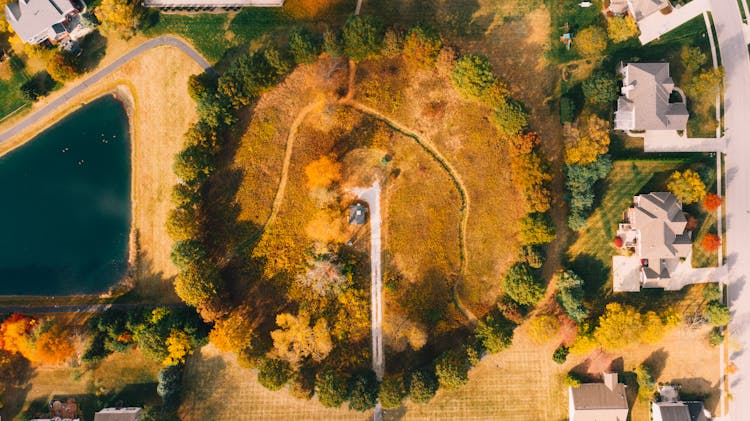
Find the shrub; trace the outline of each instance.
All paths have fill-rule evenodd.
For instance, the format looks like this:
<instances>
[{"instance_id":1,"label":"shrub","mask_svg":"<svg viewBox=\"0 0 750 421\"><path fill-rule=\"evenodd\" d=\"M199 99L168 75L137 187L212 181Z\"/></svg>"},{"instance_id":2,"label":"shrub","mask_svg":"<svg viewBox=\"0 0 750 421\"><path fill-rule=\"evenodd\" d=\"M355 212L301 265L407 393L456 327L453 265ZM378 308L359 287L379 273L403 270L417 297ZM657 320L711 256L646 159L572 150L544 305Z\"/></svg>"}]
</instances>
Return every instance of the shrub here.
<instances>
[{"instance_id":1,"label":"shrub","mask_svg":"<svg viewBox=\"0 0 750 421\"><path fill-rule=\"evenodd\" d=\"M576 108L575 104L573 100L567 97L563 96L560 100L560 115L561 123L566 123L573 122L575 118Z\"/></svg>"},{"instance_id":2,"label":"shrub","mask_svg":"<svg viewBox=\"0 0 750 421\"><path fill-rule=\"evenodd\" d=\"M580 31L574 39L574 45L577 51L584 57L591 57L601 55L607 47L607 34L603 28L596 26L590 26Z\"/></svg>"},{"instance_id":3,"label":"shrub","mask_svg":"<svg viewBox=\"0 0 750 421\"><path fill-rule=\"evenodd\" d=\"M618 43L626 41L638 35L639 31L634 18L629 15L623 16L625 17L613 16L607 18L607 32L610 40L615 43Z\"/></svg>"},{"instance_id":4,"label":"shrub","mask_svg":"<svg viewBox=\"0 0 750 421\"><path fill-rule=\"evenodd\" d=\"M710 345L714 346L718 346L723 343L725 338L721 327L715 327L708 333L708 338Z\"/></svg>"},{"instance_id":5,"label":"shrub","mask_svg":"<svg viewBox=\"0 0 750 421\"><path fill-rule=\"evenodd\" d=\"M518 303L522 305L534 305L544 296L544 289L540 282L529 267L528 265L521 263L515 263L510 268L504 278L503 286L505 294Z\"/></svg>"},{"instance_id":6,"label":"shrub","mask_svg":"<svg viewBox=\"0 0 750 421\"><path fill-rule=\"evenodd\" d=\"M708 322L716 326L725 326L729 323L730 319L730 312L728 307L724 304L718 301L714 301L709 303L706 307L706 318Z\"/></svg>"},{"instance_id":7,"label":"shrub","mask_svg":"<svg viewBox=\"0 0 750 421\"><path fill-rule=\"evenodd\" d=\"M484 321L480 321L474 330L474 335L484 350L491 354L500 352L510 346L512 342L513 332L512 328L507 321L502 318L488 315Z\"/></svg>"},{"instance_id":8,"label":"shrub","mask_svg":"<svg viewBox=\"0 0 750 421\"><path fill-rule=\"evenodd\" d=\"M439 386L447 390L456 390L468 382L468 374L470 367L468 356L464 350L452 350L445 352L439 356L436 362L435 370L438 380Z\"/></svg>"},{"instance_id":9,"label":"shrub","mask_svg":"<svg viewBox=\"0 0 750 421\"><path fill-rule=\"evenodd\" d=\"M634 369L637 378L638 388L638 398L643 400L647 400L651 398L655 394L656 390L656 384L653 378L650 368L644 365L640 365Z\"/></svg>"},{"instance_id":10,"label":"shrub","mask_svg":"<svg viewBox=\"0 0 750 421\"><path fill-rule=\"evenodd\" d=\"M320 51L318 46L309 31L303 28L297 28L289 35L289 49L294 59L297 64L310 63L315 61Z\"/></svg>"},{"instance_id":11,"label":"shrub","mask_svg":"<svg viewBox=\"0 0 750 421\"><path fill-rule=\"evenodd\" d=\"M378 397L383 408L388 409L394 409L400 407L407 395L406 388L402 378L399 376L386 375L383 379Z\"/></svg>"},{"instance_id":12,"label":"shrub","mask_svg":"<svg viewBox=\"0 0 750 421\"><path fill-rule=\"evenodd\" d=\"M707 252L711 253L716 251L720 248L722 243L721 239L718 235L710 233L706 233L701 242L702 248Z\"/></svg>"},{"instance_id":13,"label":"shrub","mask_svg":"<svg viewBox=\"0 0 750 421\"><path fill-rule=\"evenodd\" d=\"M704 197L703 202L704 206L707 210L711 212L715 211L723 204L723 200L717 195L713 193L709 193Z\"/></svg>"},{"instance_id":14,"label":"shrub","mask_svg":"<svg viewBox=\"0 0 750 421\"><path fill-rule=\"evenodd\" d=\"M410 29L404 40L403 47L403 57L406 62L415 66L425 68L430 68L434 66L439 53L442 47L442 41L440 35L431 29L419 25Z\"/></svg>"},{"instance_id":15,"label":"shrub","mask_svg":"<svg viewBox=\"0 0 750 421\"><path fill-rule=\"evenodd\" d=\"M425 369L418 369L411 372L409 383L409 396L410 400L416 403L428 403L436 393L438 388L438 383L437 379L433 373Z\"/></svg>"},{"instance_id":16,"label":"shrub","mask_svg":"<svg viewBox=\"0 0 750 421\"><path fill-rule=\"evenodd\" d=\"M326 369L317 373L315 384L315 391L321 404L326 407L337 408L348 399L348 392L346 382L337 372L331 369Z\"/></svg>"},{"instance_id":17,"label":"shrub","mask_svg":"<svg viewBox=\"0 0 750 421\"><path fill-rule=\"evenodd\" d=\"M558 364L563 364L566 362L568 354L569 354L569 348L561 344L555 350L552 357L553 361Z\"/></svg>"},{"instance_id":18,"label":"shrub","mask_svg":"<svg viewBox=\"0 0 750 421\"><path fill-rule=\"evenodd\" d=\"M380 25L376 23L372 17L360 15L352 15L345 23L342 31L343 49L344 54L356 62L373 57L380 53L382 47L383 37L383 31Z\"/></svg>"},{"instance_id":19,"label":"shrub","mask_svg":"<svg viewBox=\"0 0 750 421\"><path fill-rule=\"evenodd\" d=\"M545 261L545 257L542 251L538 248L534 246L522 246L519 252L518 259L520 262L525 263L531 268L538 269L542 267Z\"/></svg>"},{"instance_id":20,"label":"shrub","mask_svg":"<svg viewBox=\"0 0 750 421\"><path fill-rule=\"evenodd\" d=\"M258 382L264 387L269 390L274 391L281 389L290 379L292 374L291 369L288 363L282 360L266 358L261 361L258 368Z\"/></svg>"},{"instance_id":21,"label":"shrub","mask_svg":"<svg viewBox=\"0 0 750 421\"><path fill-rule=\"evenodd\" d=\"M531 214L527 214L520 222L520 233L521 243L525 246L546 244L555 239L555 229L551 217L545 213L533 213Z\"/></svg>"},{"instance_id":22,"label":"shrub","mask_svg":"<svg viewBox=\"0 0 750 421\"><path fill-rule=\"evenodd\" d=\"M582 88L585 98L594 103L606 103L617 100L618 96L618 87L617 82L611 74L605 72L599 71L593 74L582 83Z\"/></svg>"},{"instance_id":23,"label":"shrub","mask_svg":"<svg viewBox=\"0 0 750 421\"><path fill-rule=\"evenodd\" d=\"M375 407L379 391L379 385L374 372L370 370L356 373L349 379L349 408L360 412L368 410Z\"/></svg>"},{"instance_id":24,"label":"shrub","mask_svg":"<svg viewBox=\"0 0 750 421\"><path fill-rule=\"evenodd\" d=\"M473 54L467 54L458 59L450 75L451 82L456 90L462 97L479 101L483 101L484 96L492 87L496 83L496 78L492 71L492 67L486 57Z\"/></svg>"},{"instance_id":25,"label":"shrub","mask_svg":"<svg viewBox=\"0 0 750 421\"><path fill-rule=\"evenodd\" d=\"M574 271L568 270L561 273L557 281L558 292L557 297L558 302L571 319L579 323L583 321L588 315L588 311L583 305L584 292L583 289L584 281Z\"/></svg>"},{"instance_id":26,"label":"shrub","mask_svg":"<svg viewBox=\"0 0 750 421\"><path fill-rule=\"evenodd\" d=\"M703 288L702 294L704 299L709 302L714 301L718 301L722 298L722 294L721 290L717 284L712 283L710 284L706 284L704 290Z\"/></svg>"},{"instance_id":27,"label":"shrub","mask_svg":"<svg viewBox=\"0 0 750 421\"><path fill-rule=\"evenodd\" d=\"M678 200L684 204L690 204L702 200L706 195L706 187L697 172L688 169L682 172L676 170L670 177L667 184L667 189L676 196Z\"/></svg>"}]
</instances>

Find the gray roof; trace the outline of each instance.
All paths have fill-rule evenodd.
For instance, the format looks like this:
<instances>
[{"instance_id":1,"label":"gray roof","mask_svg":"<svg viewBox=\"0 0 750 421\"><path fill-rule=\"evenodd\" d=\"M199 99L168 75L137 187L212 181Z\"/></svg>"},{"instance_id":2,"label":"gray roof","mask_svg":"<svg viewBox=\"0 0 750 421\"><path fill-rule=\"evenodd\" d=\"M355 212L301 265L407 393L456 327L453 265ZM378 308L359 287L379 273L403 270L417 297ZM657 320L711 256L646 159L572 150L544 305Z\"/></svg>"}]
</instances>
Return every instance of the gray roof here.
<instances>
[{"instance_id":1,"label":"gray roof","mask_svg":"<svg viewBox=\"0 0 750 421\"><path fill-rule=\"evenodd\" d=\"M56 24L63 22L68 14L72 13L75 9L69 0L17 0L19 1L7 3L5 7L5 14L8 22L23 41L29 43L36 43L45 40L46 36L39 38L41 34L48 32Z\"/></svg>"},{"instance_id":2,"label":"gray roof","mask_svg":"<svg viewBox=\"0 0 750 421\"><path fill-rule=\"evenodd\" d=\"M659 402L652 404L653 417L654 421L706 421L707 419L703 412L703 402Z\"/></svg>"},{"instance_id":3,"label":"gray roof","mask_svg":"<svg viewBox=\"0 0 750 421\"><path fill-rule=\"evenodd\" d=\"M615 114L615 129L622 130L685 130L689 114L684 103L670 103L669 98L675 87L674 83L669 74L669 63L630 63L622 68L623 80L622 96L617 101L618 108Z\"/></svg>"},{"instance_id":4,"label":"gray roof","mask_svg":"<svg viewBox=\"0 0 750 421\"><path fill-rule=\"evenodd\" d=\"M133 407L128 407L126 408L105 408L95 414L94 421L140 421L141 408Z\"/></svg>"},{"instance_id":5,"label":"gray roof","mask_svg":"<svg viewBox=\"0 0 750 421\"><path fill-rule=\"evenodd\" d=\"M648 265L643 270L647 278L660 278L665 279L670 277L669 273L679 262L679 258L686 258L692 250L692 242L689 231L686 231L687 221L682 209L681 205L673 194L666 192L655 192L634 196L634 206L628 210L627 219L632 228L638 232L636 251L641 259L648 259Z\"/></svg>"},{"instance_id":6,"label":"gray roof","mask_svg":"<svg viewBox=\"0 0 750 421\"><path fill-rule=\"evenodd\" d=\"M349 208L349 224L363 225L366 223L367 207L360 203L353 204Z\"/></svg>"},{"instance_id":7,"label":"gray roof","mask_svg":"<svg viewBox=\"0 0 750 421\"><path fill-rule=\"evenodd\" d=\"M636 20L640 20L670 5L669 4L668 0L611 0L610 3L609 10L613 13L619 15L625 14L630 10ZM632 5L632 9L630 9L630 5Z\"/></svg>"},{"instance_id":8,"label":"gray roof","mask_svg":"<svg viewBox=\"0 0 750 421\"><path fill-rule=\"evenodd\" d=\"M625 390L625 385L621 383L617 383L617 377L615 373L604 373L605 383L588 383L570 388L570 397L572 404L570 408L572 412L569 415L571 420L578 421L626 421L628 413L628 405Z\"/></svg>"}]
</instances>

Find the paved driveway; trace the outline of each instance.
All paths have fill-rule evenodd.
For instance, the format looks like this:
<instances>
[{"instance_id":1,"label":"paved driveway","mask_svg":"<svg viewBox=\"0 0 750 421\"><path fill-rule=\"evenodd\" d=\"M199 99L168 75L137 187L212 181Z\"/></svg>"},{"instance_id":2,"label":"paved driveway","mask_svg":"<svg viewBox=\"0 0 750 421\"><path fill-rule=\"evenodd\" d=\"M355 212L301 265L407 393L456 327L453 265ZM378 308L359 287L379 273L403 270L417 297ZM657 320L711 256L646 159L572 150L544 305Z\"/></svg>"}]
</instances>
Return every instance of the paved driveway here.
<instances>
[{"instance_id":1,"label":"paved driveway","mask_svg":"<svg viewBox=\"0 0 750 421\"><path fill-rule=\"evenodd\" d=\"M676 28L686 22L702 14L705 11L710 9L711 0L692 0L691 2L679 8L677 8L667 15L663 15L658 12L651 15L641 20L638 24L641 34L639 38L642 44L645 44L659 38L664 34ZM729 2L733 0L721 0Z\"/></svg>"}]
</instances>

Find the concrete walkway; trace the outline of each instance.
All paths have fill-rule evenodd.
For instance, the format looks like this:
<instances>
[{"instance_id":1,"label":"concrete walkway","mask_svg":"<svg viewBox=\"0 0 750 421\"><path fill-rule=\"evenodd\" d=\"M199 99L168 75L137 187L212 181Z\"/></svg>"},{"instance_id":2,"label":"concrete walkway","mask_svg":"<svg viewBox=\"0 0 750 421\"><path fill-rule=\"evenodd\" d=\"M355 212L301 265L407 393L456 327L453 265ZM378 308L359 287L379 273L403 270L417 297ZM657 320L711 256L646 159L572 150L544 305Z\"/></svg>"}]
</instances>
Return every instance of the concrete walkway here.
<instances>
[{"instance_id":1,"label":"concrete walkway","mask_svg":"<svg viewBox=\"0 0 750 421\"><path fill-rule=\"evenodd\" d=\"M172 46L178 48L186 54L206 71L212 71L210 64L196 51L189 45L183 41L174 37L162 36L150 40L136 47L113 62L88 77L64 94L37 111L34 111L10 129L0 134L0 144L8 140L17 134L25 130L44 118L53 113L67 102L73 99L84 91L89 87L100 81L115 71L138 55L143 53L151 49L162 46Z\"/></svg>"},{"instance_id":2,"label":"concrete walkway","mask_svg":"<svg viewBox=\"0 0 750 421\"><path fill-rule=\"evenodd\" d=\"M690 3L674 9L670 14L664 15L659 12L650 15L638 22L638 26L641 33L639 39L643 45L659 38L664 34L676 28L694 18L700 15L705 11L710 10L711 4L710 0L692 0ZM722 0L725 1L735 1L733 0Z\"/></svg>"}]
</instances>

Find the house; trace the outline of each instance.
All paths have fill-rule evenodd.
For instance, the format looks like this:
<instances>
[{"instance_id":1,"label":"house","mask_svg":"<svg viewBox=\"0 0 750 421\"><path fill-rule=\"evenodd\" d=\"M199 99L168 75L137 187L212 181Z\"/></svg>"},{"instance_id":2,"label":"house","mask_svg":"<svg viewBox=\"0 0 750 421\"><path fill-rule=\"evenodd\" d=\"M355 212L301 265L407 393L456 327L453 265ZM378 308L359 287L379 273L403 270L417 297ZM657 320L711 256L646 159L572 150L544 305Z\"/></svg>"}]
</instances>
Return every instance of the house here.
<instances>
[{"instance_id":1,"label":"house","mask_svg":"<svg viewBox=\"0 0 750 421\"><path fill-rule=\"evenodd\" d=\"M95 413L94 421L140 421L142 408L136 407L118 407L116 408L105 408Z\"/></svg>"},{"instance_id":2,"label":"house","mask_svg":"<svg viewBox=\"0 0 750 421\"><path fill-rule=\"evenodd\" d=\"M55 43L68 37L71 30L71 22L79 13L70 0L18 0L9 2L5 6L5 15L8 22L24 43L33 44L39 44L45 41L49 41Z\"/></svg>"},{"instance_id":3,"label":"house","mask_svg":"<svg viewBox=\"0 0 750 421\"><path fill-rule=\"evenodd\" d=\"M356 225L364 225L366 222L367 211L367 207L361 203L355 203L349 207L349 223Z\"/></svg>"},{"instance_id":4,"label":"house","mask_svg":"<svg viewBox=\"0 0 750 421\"><path fill-rule=\"evenodd\" d=\"M677 131L686 129L689 114L686 107L684 94L676 87L670 75L668 63L629 63L620 69L623 79L622 96L618 99L614 122L614 129L625 131ZM681 97L678 103L672 99L677 96ZM678 94L673 96L673 90Z\"/></svg>"},{"instance_id":5,"label":"house","mask_svg":"<svg viewBox=\"0 0 750 421\"><path fill-rule=\"evenodd\" d=\"M669 0L611 0L609 4L609 11L614 14L620 16L627 14L629 14L634 17L637 22L648 16L671 7Z\"/></svg>"},{"instance_id":6,"label":"house","mask_svg":"<svg viewBox=\"0 0 750 421\"><path fill-rule=\"evenodd\" d=\"M143 5L147 7L159 8L164 10L173 11L191 11L196 12L218 10L237 10L243 7L282 7L285 0L144 0Z\"/></svg>"},{"instance_id":7,"label":"house","mask_svg":"<svg viewBox=\"0 0 750 421\"><path fill-rule=\"evenodd\" d=\"M603 383L585 383L575 387L569 387L569 421L627 421L629 408L627 402L624 384L618 382L618 373L603 373Z\"/></svg>"},{"instance_id":8,"label":"house","mask_svg":"<svg viewBox=\"0 0 750 421\"><path fill-rule=\"evenodd\" d=\"M660 402L652 402L652 421L709 421L702 401L680 401L676 386L667 385L659 386Z\"/></svg>"},{"instance_id":9,"label":"house","mask_svg":"<svg viewBox=\"0 0 750 421\"><path fill-rule=\"evenodd\" d=\"M635 256L616 256L613 260L615 291L639 291L641 286L646 287L665 288L673 272L684 258L688 258L692 250L691 232L687 228L687 219L681 205L673 194L666 192L655 192L647 194L642 194L634 197L633 204L624 215L624 221L619 224L616 243L623 248L633 252ZM625 259L637 265L638 278L624 286L618 276L617 269L622 266L622 262L617 262Z\"/></svg>"},{"instance_id":10,"label":"house","mask_svg":"<svg viewBox=\"0 0 750 421\"><path fill-rule=\"evenodd\" d=\"M73 399L69 398L64 401L60 399L54 399L49 402L50 418L36 418L31 421L80 421L78 414L78 404Z\"/></svg>"}]
</instances>

